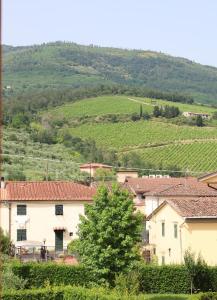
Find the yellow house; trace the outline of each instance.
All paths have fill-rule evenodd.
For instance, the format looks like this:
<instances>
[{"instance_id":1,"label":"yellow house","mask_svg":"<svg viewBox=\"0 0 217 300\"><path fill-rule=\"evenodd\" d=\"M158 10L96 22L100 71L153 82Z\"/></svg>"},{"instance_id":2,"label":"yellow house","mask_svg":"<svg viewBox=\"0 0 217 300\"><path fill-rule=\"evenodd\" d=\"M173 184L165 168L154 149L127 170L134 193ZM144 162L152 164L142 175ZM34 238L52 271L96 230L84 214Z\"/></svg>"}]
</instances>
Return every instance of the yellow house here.
<instances>
[{"instance_id":1,"label":"yellow house","mask_svg":"<svg viewBox=\"0 0 217 300\"><path fill-rule=\"evenodd\" d=\"M158 208L156 208L148 218L149 222L149 244L147 248L152 254L156 256L159 264L178 264L183 263L185 251L189 249L197 255L201 254L201 255L209 265L217 265L217 197L198 197L197 198L185 199L173 199L164 201Z\"/></svg>"},{"instance_id":2,"label":"yellow house","mask_svg":"<svg viewBox=\"0 0 217 300\"><path fill-rule=\"evenodd\" d=\"M217 188L217 172L213 172L213 173L206 174L198 178L199 181L207 184L214 188Z\"/></svg>"},{"instance_id":3,"label":"yellow house","mask_svg":"<svg viewBox=\"0 0 217 300\"><path fill-rule=\"evenodd\" d=\"M62 251L72 239L76 238L77 226L79 223L79 215L84 214L84 203L92 203L93 197L97 189L73 182L50 181L36 182L7 182L1 181L0 222L0 226L4 231L8 233L15 246L19 241L35 241L45 243L48 248L58 251Z\"/></svg>"}]
</instances>

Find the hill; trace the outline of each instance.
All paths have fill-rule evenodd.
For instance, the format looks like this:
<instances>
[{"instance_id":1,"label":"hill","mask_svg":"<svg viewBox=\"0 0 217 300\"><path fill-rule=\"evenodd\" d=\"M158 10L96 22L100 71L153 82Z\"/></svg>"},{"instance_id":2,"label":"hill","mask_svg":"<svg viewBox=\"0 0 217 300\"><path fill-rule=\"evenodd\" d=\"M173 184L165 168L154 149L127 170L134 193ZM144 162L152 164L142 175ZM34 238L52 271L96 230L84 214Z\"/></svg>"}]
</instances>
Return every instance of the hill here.
<instances>
[{"instance_id":1,"label":"hill","mask_svg":"<svg viewBox=\"0 0 217 300\"><path fill-rule=\"evenodd\" d=\"M120 84L141 87L145 87L165 92L174 92L183 93L194 97L196 102L217 104L217 68L201 65L186 59L174 57L160 53L150 51L118 49L114 48L106 48L94 46L84 46L73 43L67 43L57 42L47 44L24 47L20 47L4 46L3 73L3 84L7 93L21 93L32 90L39 91L50 87L56 89L66 87L91 86L99 84Z\"/></svg>"},{"instance_id":2,"label":"hill","mask_svg":"<svg viewBox=\"0 0 217 300\"><path fill-rule=\"evenodd\" d=\"M11 172L21 170L27 179L44 179L47 173L51 179L83 179L78 169L78 162L97 161L111 164L115 166L135 167L144 169L143 174L153 173L157 171L144 171L149 169L169 170L173 175L182 174L188 170L192 175L217 170L217 123L215 118L205 122L205 127L198 127L190 120L181 116L173 118L153 117L154 106L165 107L165 105L172 107L177 106L180 111L207 112L211 116L215 112L214 108L194 104L178 103L157 99L144 98L125 95L105 95L97 97L86 98L70 102L43 110L34 115L29 124L22 123L20 118L5 127L3 148L4 152L3 169L6 176L14 176ZM142 117L139 116L142 111Z\"/></svg>"}]
</instances>

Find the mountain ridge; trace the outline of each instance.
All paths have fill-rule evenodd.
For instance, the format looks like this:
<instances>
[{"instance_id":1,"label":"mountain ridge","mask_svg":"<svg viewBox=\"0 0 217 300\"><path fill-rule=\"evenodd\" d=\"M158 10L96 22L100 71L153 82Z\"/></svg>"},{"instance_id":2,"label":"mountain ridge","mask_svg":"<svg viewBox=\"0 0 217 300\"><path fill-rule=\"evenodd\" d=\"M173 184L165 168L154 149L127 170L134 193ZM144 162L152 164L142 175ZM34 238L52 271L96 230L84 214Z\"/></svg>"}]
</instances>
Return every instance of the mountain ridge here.
<instances>
[{"instance_id":1,"label":"mountain ridge","mask_svg":"<svg viewBox=\"0 0 217 300\"><path fill-rule=\"evenodd\" d=\"M167 92L181 92L194 97L197 102L215 104L217 103L217 68L212 66L203 65L188 59L179 57L175 57L164 53L147 50L127 49L107 47L103 47L92 45L81 45L74 43L54 42L39 45L27 46L15 46L3 45L3 55L3 79L4 85L11 85L15 90L23 88L24 91L29 88L43 88L47 85L60 86L65 84L72 87L97 84L106 82L134 86L140 86Z\"/></svg>"}]
</instances>

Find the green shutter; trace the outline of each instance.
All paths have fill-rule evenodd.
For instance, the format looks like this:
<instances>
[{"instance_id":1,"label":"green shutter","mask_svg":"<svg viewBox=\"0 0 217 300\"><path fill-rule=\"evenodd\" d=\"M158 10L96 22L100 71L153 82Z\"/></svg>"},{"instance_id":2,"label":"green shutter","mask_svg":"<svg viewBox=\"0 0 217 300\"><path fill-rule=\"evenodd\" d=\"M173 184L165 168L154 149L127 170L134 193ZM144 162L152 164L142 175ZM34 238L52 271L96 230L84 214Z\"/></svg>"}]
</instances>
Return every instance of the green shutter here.
<instances>
[{"instance_id":1,"label":"green shutter","mask_svg":"<svg viewBox=\"0 0 217 300\"><path fill-rule=\"evenodd\" d=\"M63 231L61 230L57 230L59 231L55 231L55 250L58 251L63 251Z\"/></svg>"},{"instance_id":2,"label":"green shutter","mask_svg":"<svg viewBox=\"0 0 217 300\"><path fill-rule=\"evenodd\" d=\"M26 215L26 205L17 205L17 215Z\"/></svg>"},{"instance_id":3,"label":"green shutter","mask_svg":"<svg viewBox=\"0 0 217 300\"><path fill-rule=\"evenodd\" d=\"M26 229L17 229L17 241L23 241L27 240L27 234Z\"/></svg>"},{"instance_id":4,"label":"green shutter","mask_svg":"<svg viewBox=\"0 0 217 300\"><path fill-rule=\"evenodd\" d=\"M58 215L63 215L63 205L55 205L55 214Z\"/></svg>"},{"instance_id":5,"label":"green shutter","mask_svg":"<svg viewBox=\"0 0 217 300\"><path fill-rule=\"evenodd\" d=\"M178 225L176 224L174 224L174 238L177 238L178 234Z\"/></svg>"}]
</instances>

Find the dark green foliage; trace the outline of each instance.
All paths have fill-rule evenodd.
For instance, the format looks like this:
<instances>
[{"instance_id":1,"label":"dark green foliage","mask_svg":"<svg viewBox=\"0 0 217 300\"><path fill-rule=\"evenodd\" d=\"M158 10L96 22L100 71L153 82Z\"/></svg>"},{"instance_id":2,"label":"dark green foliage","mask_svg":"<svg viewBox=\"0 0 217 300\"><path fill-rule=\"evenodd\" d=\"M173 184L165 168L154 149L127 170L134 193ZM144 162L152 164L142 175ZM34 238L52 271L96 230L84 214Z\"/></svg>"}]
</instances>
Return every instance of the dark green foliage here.
<instances>
[{"instance_id":1,"label":"dark green foliage","mask_svg":"<svg viewBox=\"0 0 217 300\"><path fill-rule=\"evenodd\" d=\"M42 287L49 283L52 285L75 285L90 286L96 283L96 277L88 270L82 266L73 266L59 265L52 263L26 263L24 264L13 264L12 269L15 275L27 280L27 288L34 287ZM139 263L135 270L139 276L140 282L140 291L144 293L160 293L190 294L190 277L187 268L182 265L161 266L145 265L143 263ZM217 267L207 267L206 272L201 275L200 279L197 283L196 289L217 291Z\"/></svg>"},{"instance_id":2,"label":"dark green foliage","mask_svg":"<svg viewBox=\"0 0 217 300\"><path fill-rule=\"evenodd\" d=\"M148 266L140 265L139 269L141 281L141 291L148 293L182 293L187 294L190 290L190 281L188 275L187 269L183 266Z\"/></svg>"},{"instance_id":3,"label":"dark green foliage","mask_svg":"<svg viewBox=\"0 0 217 300\"><path fill-rule=\"evenodd\" d=\"M159 107L158 106L154 106L153 112L153 116L157 118L157 117L161 116L161 111Z\"/></svg>"},{"instance_id":4,"label":"dark green foliage","mask_svg":"<svg viewBox=\"0 0 217 300\"><path fill-rule=\"evenodd\" d=\"M42 264L34 263L27 263L25 264L14 264L12 267L13 272L18 276L24 278L22 279L27 279L27 288L33 287L42 287L46 285L46 282L48 282L52 285L62 285L60 284L66 285L70 284L71 285L79 285L86 286L95 280L88 270L81 266L75 266L59 265L52 263L46 263Z\"/></svg>"},{"instance_id":5,"label":"dark green foliage","mask_svg":"<svg viewBox=\"0 0 217 300\"><path fill-rule=\"evenodd\" d=\"M205 126L204 125L203 119L202 116L198 115L196 118L196 126L201 127Z\"/></svg>"},{"instance_id":6,"label":"dark green foliage","mask_svg":"<svg viewBox=\"0 0 217 300\"><path fill-rule=\"evenodd\" d=\"M121 189L118 185L114 185L110 193L107 188L103 186L99 188L93 204L85 206L85 216L80 216L80 221L78 233L79 241L77 245L77 249L82 263L95 274L97 279L113 283L116 274L122 272L127 272L134 262L141 260L137 248L136 247L137 243L141 241L142 223L143 216L138 213L134 213L134 206L131 198L128 192Z\"/></svg>"},{"instance_id":7,"label":"dark green foliage","mask_svg":"<svg viewBox=\"0 0 217 300\"><path fill-rule=\"evenodd\" d=\"M84 85L89 86L96 84L103 84L106 82L109 84L124 84L137 87L142 86L159 91L161 90L173 92L170 96L171 101L175 101L177 91L180 93L186 92L201 101L208 101L215 104L217 91L216 88L217 73L216 68L201 65L185 59L172 57L161 53L137 50L127 50L108 48L102 48L94 46L83 46L72 43L65 43L57 42L38 46L22 47L10 47L4 52L3 67L5 84L3 82L3 87L9 85L13 86L10 90L4 89L4 95L7 96L26 91L46 89L52 87L57 90L61 86L68 86L73 88ZM191 96L187 99L191 102Z\"/></svg>"},{"instance_id":8,"label":"dark green foliage","mask_svg":"<svg viewBox=\"0 0 217 300\"><path fill-rule=\"evenodd\" d=\"M139 121L141 118L139 114L135 113L133 113L131 117L131 120L134 121Z\"/></svg>"},{"instance_id":9,"label":"dark green foliage","mask_svg":"<svg viewBox=\"0 0 217 300\"><path fill-rule=\"evenodd\" d=\"M2 228L0 226L0 254L9 254L10 252L10 240L8 234L5 234Z\"/></svg>"},{"instance_id":10,"label":"dark green foliage","mask_svg":"<svg viewBox=\"0 0 217 300\"><path fill-rule=\"evenodd\" d=\"M217 300L217 293L215 292L206 292L208 293L204 293L197 296L199 297L196 299L201 300Z\"/></svg>"},{"instance_id":11,"label":"dark green foliage","mask_svg":"<svg viewBox=\"0 0 217 300\"><path fill-rule=\"evenodd\" d=\"M18 181L25 181L26 179L26 177L23 171L19 169L14 168L9 170L8 171L6 177L7 180Z\"/></svg>"},{"instance_id":12,"label":"dark green foliage","mask_svg":"<svg viewBox=\"0 0 217 300\"><path fill-rule=\"evenodd\" d=\"M160 116L164 117L168 119L177 117L180 113L179 108L174 106L170 106L166 105L166 106L160 108L157 106L154 107L153 114L154 117L160 117Z\"/></svg>"},{"instance_id":13,"label":"dark green foliage","mask_svg":"<svg viewBox=\"0 0 217 300\"><path fill-rule=\"evenodd\" d=\"M189 103L189 98L181 95L177 95L172 97L170 93L164 93L156 91L152 91L142 88L135 88L123 86L113 85L99 85L101 86L87 87L83 87L71 89L62 87L57 90L53 89L38 90L18 95L14 95L12 96L4 102L4 109L3 122L5 125L14 123L14 127L19 127L28 125L31 120L34 119L38 111L47 109L51 107L55 107L69 102L71 103L82 99L104 95L128 95L161 99L178 102Z\"/></svg>"}]
</instances>

